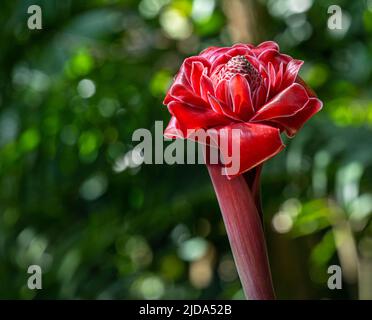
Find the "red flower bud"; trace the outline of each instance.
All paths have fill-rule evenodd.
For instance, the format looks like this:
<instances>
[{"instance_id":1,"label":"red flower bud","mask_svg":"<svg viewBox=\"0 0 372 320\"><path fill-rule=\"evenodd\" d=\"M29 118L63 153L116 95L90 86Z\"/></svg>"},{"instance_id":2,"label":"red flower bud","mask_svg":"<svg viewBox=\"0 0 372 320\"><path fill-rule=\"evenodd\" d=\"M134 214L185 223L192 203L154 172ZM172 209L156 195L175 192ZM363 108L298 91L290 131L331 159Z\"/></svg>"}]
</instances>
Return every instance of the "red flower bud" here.
<instances>
[{"instance_id":1,"label":"red flower bud","mask_svg":"<svg viewBox=\"0 0 372 320\"><path fill-rule=\"evenodd\" d=\"M227 132L237 128L241 131L240 152L240 170L235 174L227 176L230 178L243 173L255 167L280 152L284 147L279 134L284 131L289 137L293 137L309 118L321 109L322 103L298 76L298 71L304 62L292 58L279 52L279 47L275 42L270 41L262 43L257 47L247 44L238 44L231 47L212 47L204 50L200 55L186 58L164 101L173 116L165 132L166 137L181 138L190 138L190 130L207 129L215 128L219 132Z\"/></svg>"}]
</instances>

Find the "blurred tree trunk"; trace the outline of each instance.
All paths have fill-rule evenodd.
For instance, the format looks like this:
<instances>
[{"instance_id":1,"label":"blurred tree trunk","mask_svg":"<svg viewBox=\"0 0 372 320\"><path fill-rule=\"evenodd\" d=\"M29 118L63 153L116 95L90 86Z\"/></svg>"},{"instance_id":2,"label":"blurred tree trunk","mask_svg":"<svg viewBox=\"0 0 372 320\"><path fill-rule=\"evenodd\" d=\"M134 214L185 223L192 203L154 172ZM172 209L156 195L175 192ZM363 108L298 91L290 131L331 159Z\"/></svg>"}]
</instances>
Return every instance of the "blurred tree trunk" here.
<instances>
[{"instance_id":1,"label":"blurred tree trunk","mask_svg":"<svg viewBox=\"0 0 372 320\"><path fill-rule=\"evenodd\" d=\"M253 0L224 0L223 5L224 11L227 18L227 24L228 28L231 38L234 43L238 42L249 43L256 43L260 38L259 30L257 21L258 17L258 8L257 3Z\"/></svg>"}]
</instances>

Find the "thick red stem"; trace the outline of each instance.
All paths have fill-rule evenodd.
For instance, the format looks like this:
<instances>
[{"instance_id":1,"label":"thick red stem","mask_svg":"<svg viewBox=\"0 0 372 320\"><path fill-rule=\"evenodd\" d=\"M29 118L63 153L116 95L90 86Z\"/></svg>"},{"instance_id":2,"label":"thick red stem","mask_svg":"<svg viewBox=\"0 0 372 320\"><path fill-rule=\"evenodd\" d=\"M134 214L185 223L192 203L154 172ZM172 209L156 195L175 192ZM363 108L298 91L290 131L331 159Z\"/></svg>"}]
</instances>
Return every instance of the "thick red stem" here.
<instances>
[{"instance_id":1,"label":"thick red stem","mask_svg":"<svg viewBox=\"0 0 372 320\"><path fill-rule=\"evenodd\" d=\"M252 195L254 199L257 210L261 219L262 224L263 222L263 216L261 200L261 175L263 164L262 164L243 174L245 178Z\"/></svg>"},{"instance_id":2,"label":"thick red stem","mask_svg":"<svg viewBox=\"0 0 372 320\"><path fill-rule=\"evenodd\" d=\"M265 240L260 216L256 207L255 200L244 176L239 176L229 181L221 172L221 166L207 164L208 169L220 207L231 247L238 272L246 297L253 300L266 300L275 299L268 260Z\"/></svg>"}]
</instances>

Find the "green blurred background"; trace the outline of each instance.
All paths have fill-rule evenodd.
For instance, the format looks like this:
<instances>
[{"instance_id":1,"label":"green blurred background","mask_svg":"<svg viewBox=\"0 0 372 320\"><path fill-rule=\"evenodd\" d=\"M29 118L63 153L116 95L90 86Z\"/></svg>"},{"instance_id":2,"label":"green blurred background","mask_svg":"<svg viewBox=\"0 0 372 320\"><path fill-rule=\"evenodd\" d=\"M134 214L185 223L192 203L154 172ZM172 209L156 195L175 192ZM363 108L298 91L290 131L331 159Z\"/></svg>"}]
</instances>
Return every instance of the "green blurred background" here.
<instances>
[{"instance_id":1,"label":"green blurred background","mask_svg":"<svg viewBox=\"0 0 372 320\"><path fill-rule=\"evenodd\" d=\"M283 152L265 165L263 176L263 202L270 260L278 298L299 299L372 299L372 136L371 132L372 120L372 1L264 0L255 2L247 0L148 0L136 1L102 0L64 0L26 1L2 0L0 7L0 298L181 299L241 299L243 295L237 276L217 202L204 165L135 165L130 161L132 132L138 128L154 129L154 120L168 121L170 116L161 102L171 80L185 57L196 54L209 45L228 45L240 41L258 43L265 40L277 40L282 51L306 62L300 74L315 90L324 102L324 107L287 146ZM43 272L43 290L27 289L27 267L32 264L41 265ZM41 5L43 15L43 30L27 29L27 7L33 4ZM343 290L329 290L327 268L333 264L341 265L344 277ZM327 29L328 7L335 4L342 7L342 30Z\"/></svg>"}]
</instances>

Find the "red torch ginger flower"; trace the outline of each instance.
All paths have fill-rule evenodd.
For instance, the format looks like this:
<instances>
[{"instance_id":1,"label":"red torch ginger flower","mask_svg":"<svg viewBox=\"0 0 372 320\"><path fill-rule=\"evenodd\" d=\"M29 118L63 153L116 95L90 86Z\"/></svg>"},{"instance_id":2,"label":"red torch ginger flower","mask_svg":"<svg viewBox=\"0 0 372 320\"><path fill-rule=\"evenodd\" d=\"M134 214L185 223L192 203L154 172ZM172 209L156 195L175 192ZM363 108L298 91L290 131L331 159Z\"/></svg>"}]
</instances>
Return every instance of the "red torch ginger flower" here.
<instances>
[{"instance_id":1,"label":"red torch ginger flower","mask_svg":"<svg viewBox=\"0 0 372 320\"><path fill-rule=\"evenodd\" d=\"M249 44L238 44L231 47L212 47L205 50L199 55L187 58L182 65L179 72L169 90L164 102L172 116L169 124L165 131L165 136L173 138L190 138L190 130L207 129L216 129L221 136L234 129L240 129L240 164L239 175L255 167L280 152L284 147L280 135L284 131L289 137L293 137L306 121L322 108L322 103L297 75L304 61L297 60L279 52L279 47L275 42L269 41L262 43L256 47Z\"/></svg>"}]
</instances>

